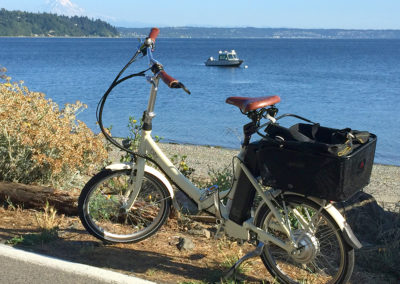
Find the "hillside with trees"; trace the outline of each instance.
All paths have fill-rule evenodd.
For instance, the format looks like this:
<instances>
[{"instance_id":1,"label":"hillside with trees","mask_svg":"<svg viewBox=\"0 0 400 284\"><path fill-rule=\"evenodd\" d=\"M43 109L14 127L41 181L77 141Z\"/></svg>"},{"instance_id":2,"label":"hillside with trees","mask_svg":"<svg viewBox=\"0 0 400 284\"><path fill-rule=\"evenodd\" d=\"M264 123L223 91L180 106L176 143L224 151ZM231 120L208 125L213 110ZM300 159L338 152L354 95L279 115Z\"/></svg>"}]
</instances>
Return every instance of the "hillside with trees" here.
<instances>
[{"instance_id":1,"label":"hillside with trees","mask_svg":"<svg viewBox=\"0 0 400 284\"><path fill-rule=\"evenodd\" d=\"M119 36L119 32L112 26L106 22L99 20L94 20L87 17L77 17L79 16L70 17L47 13L34 13L18 11L9 11L1 8L0 13L0 36L51 36L62 37L66 36L73 37L115 37Z\"/></svg>"}]
</instances>

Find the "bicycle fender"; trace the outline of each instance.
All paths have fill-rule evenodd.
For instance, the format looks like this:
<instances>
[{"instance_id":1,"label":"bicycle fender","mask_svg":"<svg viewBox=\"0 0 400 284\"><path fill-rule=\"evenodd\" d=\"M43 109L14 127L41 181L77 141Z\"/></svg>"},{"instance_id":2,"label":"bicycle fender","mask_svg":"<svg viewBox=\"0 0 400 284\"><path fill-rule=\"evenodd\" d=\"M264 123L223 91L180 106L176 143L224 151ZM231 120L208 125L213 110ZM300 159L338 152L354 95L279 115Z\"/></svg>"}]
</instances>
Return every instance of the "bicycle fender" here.
<instances>
[{"instance_id":1,"label":"bicycle fender","mask_svg":"<svg viewBox=\"0 0 400 284\"><path fill-rule=\"evenodd\" d=\"M326 211L333 219L339 227L340 229L343 233L344 238L347 244L354 248L359 249L363 246L362 245L355 235L350 226L347 222L343 216L338 210L336 207L335 207L330 203L328 203L324 208ZM315 197L306 197L309 199L319 205L322 206L323 202L324 201L320 199ZM305 197L304 195L298 193L290 192L286 192L285 195L295 195ZM260 204L256 211L255 216L258 216L258 213L261 208L263 204Z\"/></svg>"},{"instance_id":2,"label":"bicycle fender","mask_svg":"<svg viewBox=\"0 0 400 284\"><path fill-rule=\"evenodd\" d=\"M344 238L347 243L352 247L358 249L362 248L362 245L355 235L349 224L348 224L346 220L336 207L334 207L331 203L327 204L324 208L328 213L335 221L343 233ZM310 197L310 199L319 204L315 199Z\"/></svg>"},{"instance_id":3,"label":"bicycle fender","mask_svg":"<svg viewBox=\"0 0 400 284\"><path fill-rule=\"evenodd\" d=\"M328 214L332 217L343 233L344 238L347 243L347 244L356 249L358 249L362 248L362 245L355 235L350 226L347 222L346 220L336 207L334 207L332 203L328 203L324 208ZM321 199L314 197L308 197L309 199L318 204L322 206L323 202Z\"/></svg>"},{"instance_id":4,"label":"bicycle fender","mask_svg":"<svg viewBox=\"0 0 400 284\"><path fill-rule=\"evenodd\" d=\"M179 210L179 206L176 200L174 192L172 186L166 177L161 173L155 169L149 166L145 165L145 172L146 172L158 178L165 186L168 190L170 194L172 201L173 206L178 210ZM108 165L108 166L104 168L114 171L117 170L132 169L132 164L128 163L115 163L115 164Z\"/></svg>"}]
</instances>

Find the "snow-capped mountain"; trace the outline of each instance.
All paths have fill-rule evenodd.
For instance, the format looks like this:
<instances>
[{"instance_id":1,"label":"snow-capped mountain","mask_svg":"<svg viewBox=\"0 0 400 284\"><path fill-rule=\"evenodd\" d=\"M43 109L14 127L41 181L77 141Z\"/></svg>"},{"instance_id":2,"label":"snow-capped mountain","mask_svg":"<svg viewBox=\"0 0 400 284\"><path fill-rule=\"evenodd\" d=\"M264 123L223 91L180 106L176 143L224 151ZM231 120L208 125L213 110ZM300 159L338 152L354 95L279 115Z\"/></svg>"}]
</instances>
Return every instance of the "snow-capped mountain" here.
<instances>
[{"instance_id":1,"label":"snow-capped mountain","mask_svg":"<svg viewBox=\"0 0 400 284\"><path fill-rule=\"evenodd\" d=\"M48 12L53 13L60 15L71 16L81 16L85 15L85 10L76 4L69 0L46 0L46 9L44 9Z\"/></svg>"}]
</instances>

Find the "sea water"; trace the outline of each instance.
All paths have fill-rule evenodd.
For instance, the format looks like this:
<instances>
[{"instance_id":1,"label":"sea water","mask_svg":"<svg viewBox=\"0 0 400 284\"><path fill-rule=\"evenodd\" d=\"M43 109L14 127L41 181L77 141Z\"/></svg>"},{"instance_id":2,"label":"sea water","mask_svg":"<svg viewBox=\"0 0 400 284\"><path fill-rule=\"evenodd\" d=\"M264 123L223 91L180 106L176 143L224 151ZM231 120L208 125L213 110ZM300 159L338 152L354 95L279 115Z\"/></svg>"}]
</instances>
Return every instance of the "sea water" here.
<instances>
[{"instance_id":1,"label":"sea water","mask_svg":"<svg viewBox=\"0 0 400 284\"><path fill-rule=\"evenodd\" d=\"M163 137L162 141L239 148L242 137L242 126L249 121L236 107L224 103L228 96L260 96L279 95L282 101L277 105L280 114L295 113L328 127L367 130L378 135L378 141L375 162L400 166L400 40L328 40L306 39L172 39L158 38L154 57L162 63L169 74L185 84L192 94L188 95L179 89L170 89L160 83L155 111L157 115L153 121L153 134ZM80 100L89 106L78 118L98 133L95 112L97 103L116 75L135 52L138 43L136 39L42 38L0 38L0 65L8 69L7 73L15 81L23 80L31 90L43 92L47 97L62 105ZM139 119L146 107L150 86L143 77L128 80L114 89L107 102L104 115L104 125L112 126L112 135L123 137L128 135L128 118L132 116ZM233 50L245 61L240 68L206 67L204 63L210 55L216 57L219 50ZM136 62L126 71L127 75L146 69L149 64L144 58ZM281 123L289 125L298 121L288 120Z\"/></svg>"}]
</instances>

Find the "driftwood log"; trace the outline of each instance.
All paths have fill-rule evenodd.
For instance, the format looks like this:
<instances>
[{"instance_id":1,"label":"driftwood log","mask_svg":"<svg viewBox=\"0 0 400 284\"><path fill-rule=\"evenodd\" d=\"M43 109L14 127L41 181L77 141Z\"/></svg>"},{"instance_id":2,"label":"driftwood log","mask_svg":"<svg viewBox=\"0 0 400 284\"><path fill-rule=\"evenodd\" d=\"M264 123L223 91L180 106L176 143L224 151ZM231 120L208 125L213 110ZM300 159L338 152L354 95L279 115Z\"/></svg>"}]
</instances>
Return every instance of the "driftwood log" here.
<instances>
[{"instance_id":1,"label":"driftwood log","mask_svg":"<svg viewBox=\"0 0 400 284\"><path fill-rule=\"evenodd\" d=\"M69 215L77 215L77 203L78 195L73 195L65 191L56 190L52 188L34 185L29 185L7 182L0 182L0 200L9 200L14 204L23 206L23 208L31 208L40 209L44 207L47 202L57 210L57 212Z\"/></svg>"}]
</instances>

